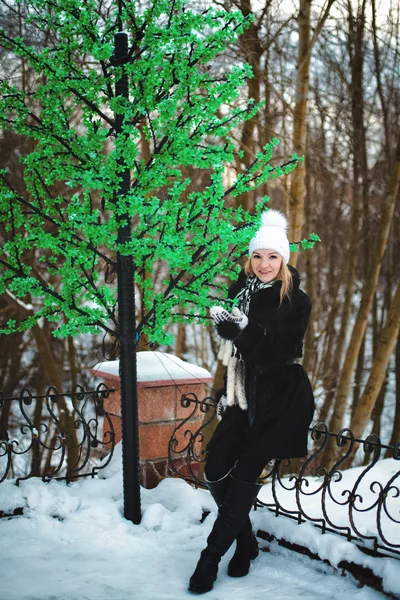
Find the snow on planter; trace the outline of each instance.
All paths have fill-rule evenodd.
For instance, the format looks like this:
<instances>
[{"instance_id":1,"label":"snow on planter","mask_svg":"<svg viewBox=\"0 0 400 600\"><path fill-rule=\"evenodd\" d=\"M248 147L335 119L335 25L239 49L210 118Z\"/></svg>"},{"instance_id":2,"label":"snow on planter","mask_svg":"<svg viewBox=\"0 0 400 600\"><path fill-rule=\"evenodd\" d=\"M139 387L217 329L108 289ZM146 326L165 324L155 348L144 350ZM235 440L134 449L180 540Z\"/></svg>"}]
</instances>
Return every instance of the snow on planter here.
<instances>
[{"instance_id":1,"label":"snow on planter","mask_svg":"<svg viewBox=\"0 0 400 600\"><path fill-rule=\"evenodd\" d=\"M186 419L191 411L181 406L181 397L187 394L194 394L200 402L211 393L212 376L206 369L184 361L173 355L157 351L148 351L137 353L138 406L139 428L139 443L142 473L142 484L147 488L152 488L163 478L168 475L168 445L176 427ZM122 437L120 394L119 361L98 363L92 370L92 374L102 378L108 387L114 390L104 402L104 408L110 418L115 436L115 443L119 442ZM201 425L203 414L197 410L182 429L181 437L184 444L184 431L195 433ZM105 419L103 437L109 436L110 429Z\"/></svg>"}]
</instances>

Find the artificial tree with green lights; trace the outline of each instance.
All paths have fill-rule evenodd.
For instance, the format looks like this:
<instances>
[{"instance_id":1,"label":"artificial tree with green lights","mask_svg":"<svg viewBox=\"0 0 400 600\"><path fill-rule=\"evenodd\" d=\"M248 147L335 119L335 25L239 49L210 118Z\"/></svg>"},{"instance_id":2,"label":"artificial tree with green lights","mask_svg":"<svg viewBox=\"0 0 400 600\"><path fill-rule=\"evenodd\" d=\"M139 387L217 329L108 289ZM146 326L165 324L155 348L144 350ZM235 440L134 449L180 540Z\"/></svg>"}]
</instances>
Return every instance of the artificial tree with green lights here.
<instances>
[{"instance_id":1,"label":"artificial tree with green lights","mask_svg":"<svg viewBox=\"0 0 400 600\"><path fill-rule=\"evenodd\" d=\"M134 333L145 334L151 343L169 343L168 327L179 321L206 318L208 307L226 294L223 286L215 285L221 273L233 275L238 268L236 263L258 225L258 214L266 205L260 201L253 216L227 202L294 168L300 159L294 156L284 165L273 167L269 165L276 140L272 140L227 189L224 183L224 170L240 153L229 134L244 120L252 117L259 107L240 100L240 89L251 72L247 65L216 67L215 59L249 24L251 16L209 8L195 12L182 0L152 0L140 11L136 3L119 2L115 7L91 0L24 0L23 6L26 35L12 35L4 28L0 29L0 44L10 59L22 60L37 77L34 86L24 90L19 80L0 79L0 126L4 137L9 132L32 140L31 150L22 156L23 183L16 186L7 168L0 171L0 294L7 291L35 308L27 318L0 323L1 333L22 332L44 318L51 322L56 337L103 331L120 341L124 333L117 304L119 287L107 282L106 272L132 270L132 280L142 291L142 310L130 315ZM204 173L204 186L188 193L189 181L182 171L188 167ZM151 275L155 264L162 261L165 274L162 286L154 287ZM118 56L114 42L121 33L128 46ZM48 278L32 267L32 251L36 262L46 267ZM144 135L148 149L146 158L140 150ZM302 244L311 247L316 235ZM135 353L135 339L127 352Z\"/></svg>"}]
</instances>

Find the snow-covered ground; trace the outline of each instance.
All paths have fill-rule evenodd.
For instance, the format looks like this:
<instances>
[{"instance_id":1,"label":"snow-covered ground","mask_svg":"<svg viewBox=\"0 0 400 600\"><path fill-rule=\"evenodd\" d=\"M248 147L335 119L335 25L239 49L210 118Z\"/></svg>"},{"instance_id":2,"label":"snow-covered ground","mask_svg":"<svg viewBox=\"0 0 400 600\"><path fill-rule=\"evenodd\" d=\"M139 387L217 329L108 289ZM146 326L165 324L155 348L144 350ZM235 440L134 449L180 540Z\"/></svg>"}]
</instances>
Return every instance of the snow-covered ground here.
<instances>
[{"instance_id":1,"label":"snow-covered ground","mask_svg":"<svg viewBox=\"0 0 400 600\"><path fill-rule=\"evenodd\" d=\"M114 471L108 470L108 479L82 480L69 486L62 482L43 483L39 478L25 481L18 487L8 480L0 485L0 509L9 512L18 507L24 507L24 516L0 519L0 600L179 600L194 597L187 590L187 584L213 523L216 507L208 492L191 488L186 482L176 479L163 480L154 490L142 490L142 523L136 526L123 518L121 471L114 460ZM383 600L385 595L367 587L359 588L350 577L339 577L332 568L271 543L269 552L261 552L247 577L240 579L228 578L226 568L234 548L223 558L215 588L204 597L208 600L253 600L272 597L276 600L329 600L348 596L357 600ZM254 526L303 544L305 539L312 550L319 550L335 565L345 558L357 560L360 551L341 537L328 534L322 535L309 524L297 525L286 518L275 518L269 511L260 509L251 514ZM400 561L393 559L375 559L364 556L363 561L382 576L385 590L400 595ZM201 523L203 510L208 510L212 513ZM267 498L268 490L266 485L261 494Z\"/></svg>"}]
</instances>

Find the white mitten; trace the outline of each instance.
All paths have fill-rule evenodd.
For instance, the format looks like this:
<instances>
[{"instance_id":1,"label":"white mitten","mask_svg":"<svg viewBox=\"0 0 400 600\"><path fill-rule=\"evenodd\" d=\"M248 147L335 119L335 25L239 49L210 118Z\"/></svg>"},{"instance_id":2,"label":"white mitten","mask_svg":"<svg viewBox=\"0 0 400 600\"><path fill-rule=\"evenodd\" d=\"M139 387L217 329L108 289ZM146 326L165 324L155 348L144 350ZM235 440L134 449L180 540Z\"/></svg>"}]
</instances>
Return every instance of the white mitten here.
<instances>
[{"instance_id":1,"label":"white mitten","mask_svg":"<svg viewBox=\"0 0 400 600\"><path fill-rule=\"evenodd\" d=\"M213 320L217 324L225 322L232 323L238 326L241 331L246 327L248 323L248 319L246 315L240 311L237 307L234 307L231 314L222 307L218 306L213 306L210 310L210 315Z\"/></svg>"},{"instance_id":2,"label":"white mitten","mask_svg":"<svg viewBox=\"0 0 400 600\"><path fill-rule=\"evenodd\" d=\"M237 323L240 329L243 330L248 324L248 317L242 312L241 312L239 308L235 307L232 310L232 318L233 322Z\"/></svg>"}]
</instances>

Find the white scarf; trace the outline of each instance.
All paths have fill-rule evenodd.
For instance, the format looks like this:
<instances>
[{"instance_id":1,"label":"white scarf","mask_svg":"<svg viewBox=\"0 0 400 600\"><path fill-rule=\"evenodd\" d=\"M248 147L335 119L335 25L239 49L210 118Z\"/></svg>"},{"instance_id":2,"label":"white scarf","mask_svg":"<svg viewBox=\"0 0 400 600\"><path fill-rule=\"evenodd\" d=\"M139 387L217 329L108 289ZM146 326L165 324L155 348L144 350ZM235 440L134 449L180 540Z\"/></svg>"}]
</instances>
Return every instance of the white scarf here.
<instances>
[{"instance_id":1,"label":"white scarf","mask_svg":"<svg viewBox=\"0 0 400 600\"><path fill-rule=\"evenodd\" d=\"M222 340L218 356L218 359L222 361L223 365L227 367L227 393L226 402L228 406L232 406L237 403L242 410L246 410L248 406L245 393L245 363L234 346L232 340ZM272 287L276 280L266 283L261 282L256 276L249 276L244 287L237 295L239 309L248 316L251 301L253 294L262 289Z\"/></svg>"}]
</instances>

